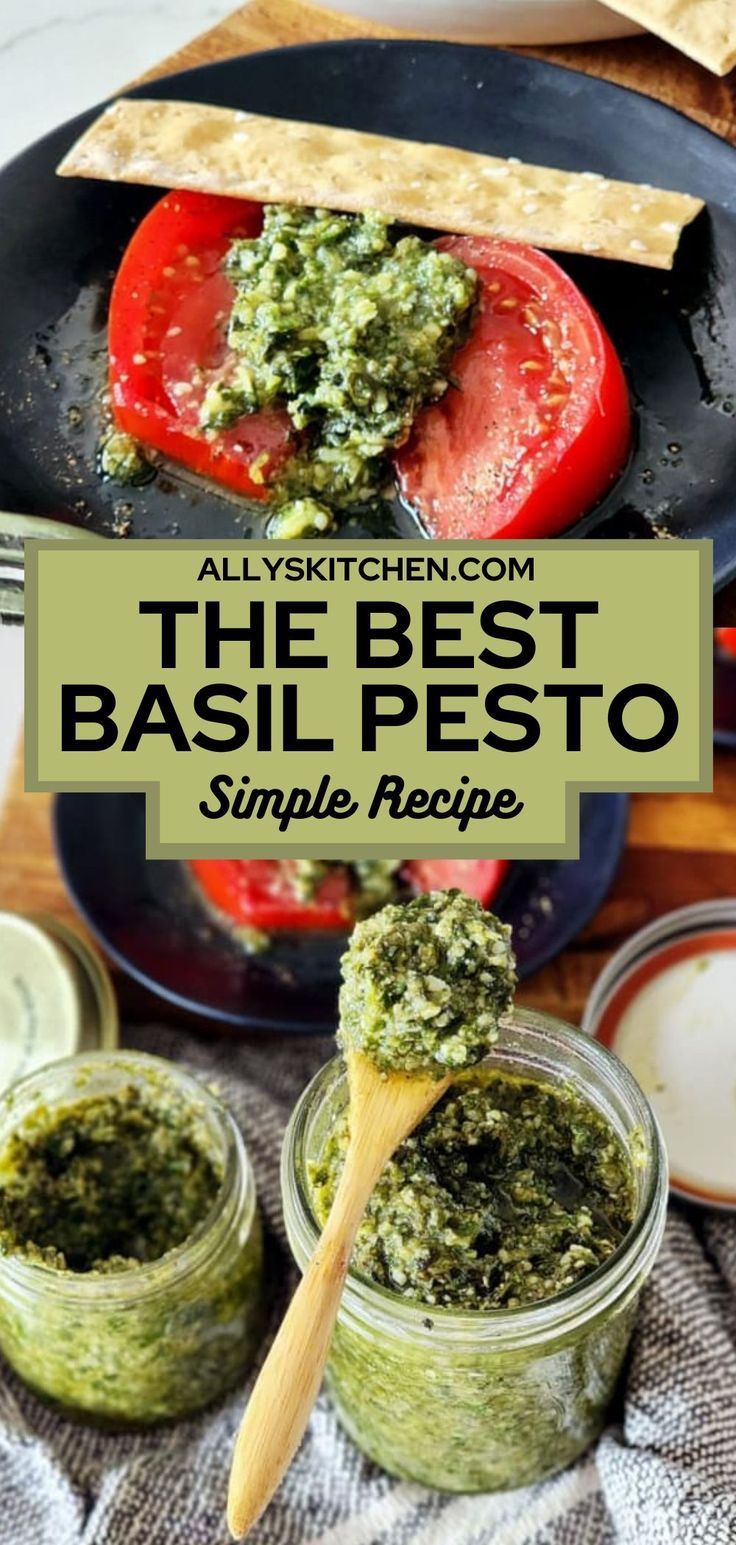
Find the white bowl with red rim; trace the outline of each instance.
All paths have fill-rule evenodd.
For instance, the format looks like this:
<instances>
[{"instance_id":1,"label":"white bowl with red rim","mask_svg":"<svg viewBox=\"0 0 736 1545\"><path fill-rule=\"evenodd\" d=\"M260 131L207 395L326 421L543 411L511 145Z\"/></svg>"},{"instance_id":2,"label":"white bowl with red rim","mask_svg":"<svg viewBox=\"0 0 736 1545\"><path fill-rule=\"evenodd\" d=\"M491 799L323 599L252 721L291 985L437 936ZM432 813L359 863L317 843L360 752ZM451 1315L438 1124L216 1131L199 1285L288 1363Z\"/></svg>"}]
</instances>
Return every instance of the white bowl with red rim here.
<instances>
[{"instance_id":1,"label":"white bowl with red rim","mask_svg":"<svg viewBox=\"0 0 736 1545\"><path fill-rule=\"evenodd\" d=\"M736 1210L736 898L698 903L665 915L639 931L615 954L597 980L585 1010L582 1027L612 1049L631 1070L650 1101L662 1129L668 1151L671 1191L688 1201L726 1210Z\"/></svg>"}]
</instances>

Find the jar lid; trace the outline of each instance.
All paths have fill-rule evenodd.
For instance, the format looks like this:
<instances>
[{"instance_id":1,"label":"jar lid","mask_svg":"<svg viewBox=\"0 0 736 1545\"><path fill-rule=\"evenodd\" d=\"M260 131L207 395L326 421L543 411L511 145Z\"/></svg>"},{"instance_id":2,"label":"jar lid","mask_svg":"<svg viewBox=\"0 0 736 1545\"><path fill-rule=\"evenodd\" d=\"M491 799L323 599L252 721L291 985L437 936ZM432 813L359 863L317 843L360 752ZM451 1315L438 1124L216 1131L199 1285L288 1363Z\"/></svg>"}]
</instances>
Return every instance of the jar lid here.
<instances>
[{"instance_id":1,"label":"jar lid","mask_svg":"<svg viewBox=\"0 0 736 1545\"><path fill-rule=\"evenodd\" d=\"M695 904L665 915L632 936L612 958L594 985L583 1018L583 1028L612 1049L630 1069L648 1098L661 1125L669 1157L672 1192L690 1201L736 1211L736 898Z\"/></svg>"},{"instance_id":2,"label":"jar lid","mask_svg":"<svg viewBox=\"0 0 736 1545\"><path fill-rule=\"evenodd\" d=\"M112 983L104 962L86 942L62 921L49 917L0 912L0 1091L42 1065L80 1052L116 1046L118 1037L118 1012Z\"/></svg>"}]
</instances>

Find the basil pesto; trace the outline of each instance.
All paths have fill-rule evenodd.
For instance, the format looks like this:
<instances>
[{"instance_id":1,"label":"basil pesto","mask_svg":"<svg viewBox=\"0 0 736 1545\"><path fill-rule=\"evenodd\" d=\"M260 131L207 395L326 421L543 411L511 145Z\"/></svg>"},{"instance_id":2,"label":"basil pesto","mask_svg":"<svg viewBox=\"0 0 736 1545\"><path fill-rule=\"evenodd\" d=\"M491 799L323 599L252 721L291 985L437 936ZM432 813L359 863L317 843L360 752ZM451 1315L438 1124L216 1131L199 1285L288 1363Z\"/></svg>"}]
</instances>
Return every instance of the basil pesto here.
<instances>
[{"instance_id":1,"label":"basil pesto","mask_svg":"<svg viewBox=\"0 0 736 1545\"><path fill-rule=\"evenodd\" d=\"M392 1475L433 1488L453 1492L491 1492L530 1485L572 1463L600 1433L620 1373L636 1316L637 1297L630 1294L605 1315L596 1316L575 1333L555 1335L544 1344L535 1345L532 1331L527 1342L508 1348L502 1335L474 1337L470 1326L460 1338L445 1335L436 1310L422 1310L422 1342L398 1323L394 1335L382 1323L368 1330L344 1314L336 1324L326 1376L329 1392L347 1434L372 1461Z\"/></svg>"},{"instance_id":2,"label":"basil pesto","mask_svg":"<svg viewBox=\"0 0 736 1545\"><path fill-rule=\"evenodd\" d=\"M57 1113L41 1107L19 1132L13 1133L0 1154L0 1253L21 1255L38 1263L73 1272L122 1271L161 1257L187 1239L212 1207L222 1181L221 1167L210 1157L196 1117L178 1107L163 1091L155 1103L145 1097L133 1083L115 1095L85 1097Z\"/></svg>"},{"instance_id":3,"label":"basil pesto","mask_svg":"<svg viewBox=\"0 0 736 1545\"><path fill-rule=\"evenodd\" d=\"M266 534L271 540L305 540L311 537L329 535L336 527L336 522L330 510L323 504L310 497L299 497L286 502L276 511L269 521Z\"/></svg>"},{"instance_id":4,"label":"basil pesto","mask_svg":"<svg viewBox=\"0 0 736 1545\"><path fill-rule=\"evenodd\" d=\"M403 860L364 859L347 861L302 859L294 861L293 888L298 898L305 902L313 900L317 895L322 884L333 871L346 869L350 883L352 905L359 916L383 905L396 895L398 887L398 873Z\"/></svg>"},{"instance_id":5,"label":"basil pesto","mask_svg":"<svg viewBox=\"0 0 736 1545\"><path fill-rule=\"evenodd\" d=\"M465 335L477 296L478 276L458 259L411 234L397 238L386 218L376 213L356 215L274 204L265 206L262 234L232 242L225 265L236 290L227 333L235 361L226 379L209 386L202 405L201 425L208 432L230 427L242 416L276 403L285 407L302 443L272 491L275 501L286 508L274 519L273 536L307 536L333 525L333 512L379 497L386 481L386 454L406 439L419 408L446 391L448 360Z\"/></svg>"},{"instance_id":6,"label":"basil pesto","mask_svg":"<svg viewBox=\"0 0 736 1545\"><path fill-rule=\"evenodd\" d=\"M149 1423L188 1414L208 1404L242 1375L260 1330L261 1235L252 1181L240 1140L226 1111L190 1077L154 1059L120 1052L51 1065L6 1094L0 1110L4 1139L0 1147L0 1349L29 1386L70 1414L111 1423ZM16 1119L16 1102L30 1086L35 1098ZM56 1082L64 1083L63 1097L56 1097Z\"/></svg>"},{"instance_id":7,"label":"basil pesto","mask_svg":"<svg viewBox=\"0 0 736 1545\"><path fill-rule=\"evenodd\" d=\"M570 1027L522 1008L500 1021L498 1041L482 1064L459 1074L426 1119L400 1147L379 1179L357 1236L325 1370L328 1389L347 1434L373 1462L399 1478L450 1491L497 1491L531 1484L571 1463L598 1435L606 1419L636 1316L638 1295L656 1257L666 1217L667 1175L663 1148L640 1089L603 1046ZM349 1112L349 1080L343 1060L336 1058L320 1071L301 1099L286 1135L283 1172L284 1211L289 1241L302 1271L315 1247L341 1173Z\"/></svg>"},{"instance_id":8,"label":"basil pesto","mask_svg":"<svg viewBox=\"0 0 736 1545\"><path fill-rule=\"evenodd\" d=\"M352 1260L353 1269L382 1287L426 1305L478 1310L513 1308L546 1299L575 1285L617 1250L635 1215L632 1162L606 1120L571 1088L492 1071L487 1066L463 1075L392 1158L376 1185L358 1234ZM313 1204L320 1226L326 1221L347 1148L348 1118L345 1112L309 1173Z\"/></svg>"},{"instance_id":9,"label":"basil pesto","mask_svg":"<svg viewBox=\"0 0 736 1545\"><path fill-rule=\"evenodd\" d=\"M359 1050L383 1070L426 1071L438 1077L480 1061L497 1036L499 1019L511 1006L516 979L510 929L464 892L454 890L422 894L403 905L389 904L369 919L357 924L341 963L340 1022L337 1040L342 1048Z\"/></svg>"},{"instance_id":10,"label":"basil pesto","mask_svg":"<svg viewBox=\"0 0 736 1545\"><path fill-rule=\"evenodd\" d=\"M98 453L98 467L100 476L105 480L123 485L139 486L151 480L155 472L142 447L132 436L122 430L110 429L101 442Z\"/></svg>"}]
</instances>

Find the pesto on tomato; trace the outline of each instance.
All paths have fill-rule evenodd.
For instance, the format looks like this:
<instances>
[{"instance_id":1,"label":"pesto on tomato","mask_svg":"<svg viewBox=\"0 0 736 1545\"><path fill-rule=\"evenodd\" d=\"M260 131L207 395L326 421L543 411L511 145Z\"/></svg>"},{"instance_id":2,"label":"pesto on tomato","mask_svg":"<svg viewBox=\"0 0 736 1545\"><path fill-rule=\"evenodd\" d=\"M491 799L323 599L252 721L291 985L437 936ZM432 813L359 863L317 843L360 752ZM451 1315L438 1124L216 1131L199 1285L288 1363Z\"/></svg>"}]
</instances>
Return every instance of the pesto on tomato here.
<instances>
[{"instance_id":1,"label":"pesto on tomato","mask_svg":"<svg viewBox=\"0 0 736 1545\"><path fill-rule=\"evenodd\" d=\"M383 215L337 213L178 191L154 204L130 239L114 283L109 314L110 404L114 428L169 459L247 499L264 503L266 534L283 540L329 536L343 512L360 515L364 525L382 528L386 496L398 489L429 537L551 536L585 512L608 488L626 460L631 438L628 391L615 350L583 294L551 258L530 248L489 238L450 237L434 241L403 233ZM140 478L136 457L111 444L100 459L104 475Z\"/></svg>"},{"instance_id":2,"label":"pesto on tomato","mask_svg":"<svg viewBox=\"0 0 736 1545\"><path fill-rule=\"evenodd\" d=\"M380 494L387 477L386 453L405 441L419 407L441 396L448 384L445 366L461 338L477 297L477 276L468 266L415 235L397 237L388 219L374 212L358 215L275 204L265 206L261 234L232 241L224 267L236 290L227 332L231 351L229 374L209 386L202 403L201 422L207 430L226 430L243 417L282 404L303 441L282 470L275 496L293 511L306 509L310 525L315 521L314 501L325 501L328 510L364 503Z\"/></svg>"}]
</instances>

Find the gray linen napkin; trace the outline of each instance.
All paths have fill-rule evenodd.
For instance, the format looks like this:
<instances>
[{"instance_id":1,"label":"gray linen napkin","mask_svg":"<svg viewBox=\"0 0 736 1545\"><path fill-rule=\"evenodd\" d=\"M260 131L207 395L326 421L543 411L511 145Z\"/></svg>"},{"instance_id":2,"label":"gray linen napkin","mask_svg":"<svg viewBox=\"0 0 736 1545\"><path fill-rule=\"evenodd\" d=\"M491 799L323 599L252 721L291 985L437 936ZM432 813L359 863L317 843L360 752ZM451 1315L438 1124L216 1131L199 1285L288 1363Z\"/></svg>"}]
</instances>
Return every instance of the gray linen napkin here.
<instances>
[{"instance_id":1,"label":"gray linen napkin","mask_svg":"<svg viewBox=\"0 0 736 1545\"><path fill-rule=\"evenodd\" d=\"M645 1291L621 1408L621 1425L609 1425L594 1449L564 1474L531 1488L495 1496L449 1497L392 1479L364 1460L342 1432L324 1395L318 1403L302 1448L274 1503L252 1536L255 1545L610 1545L736 1545L736 1218L672 1209L659 1262ZM144 1434L111 1436L62 1420L30 1395L6 1368L0 1372L0 1545L225 1545L224 1503L230 1449L244 1400L242 1390L202 1418ZM302 1087L332 1051L332 1042L301 1036L258 1041L202 1040L166 1028L130 1032L126 1043L190 1064L218 1083L247 1137L269 1237L273 1327L295 1280L281 1220L277 1164L285 1121Z\"/></svg>"}]
</instances>

